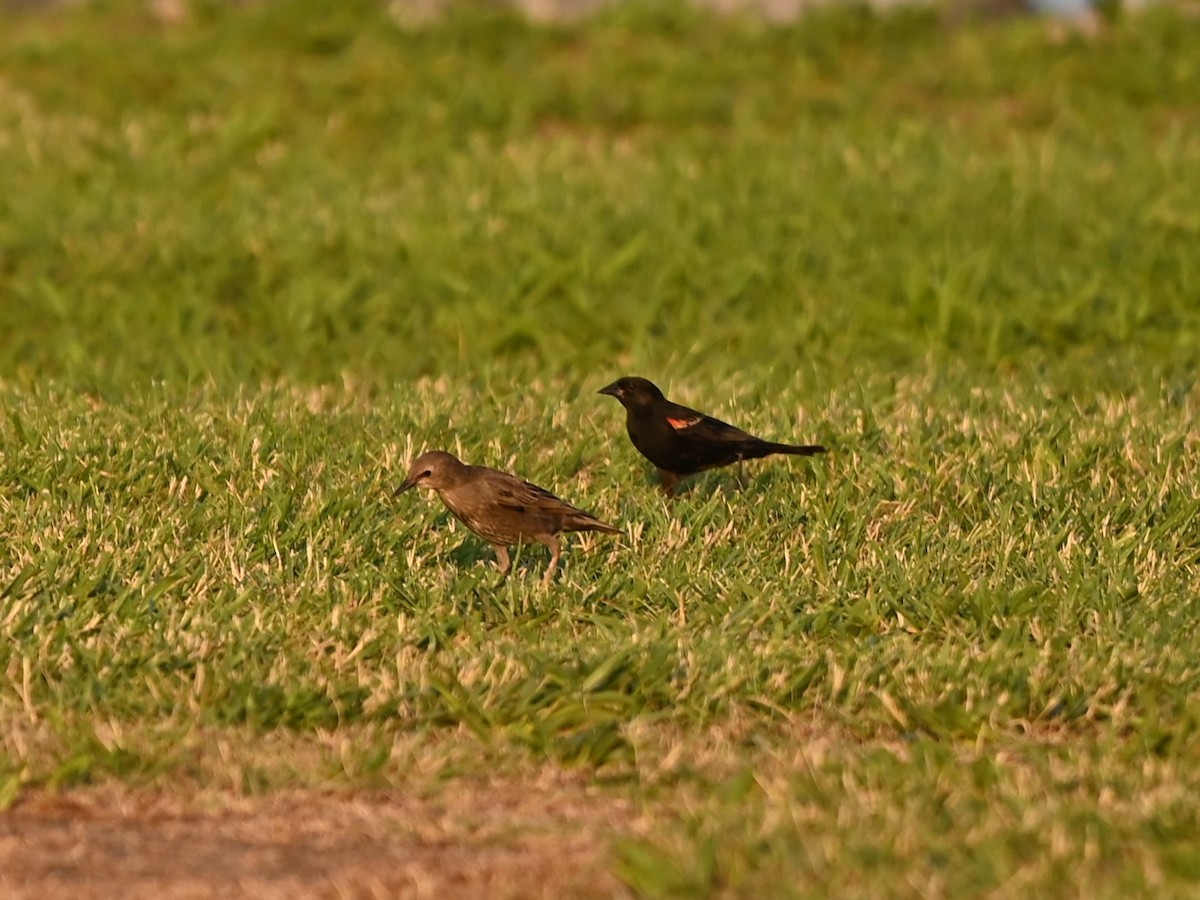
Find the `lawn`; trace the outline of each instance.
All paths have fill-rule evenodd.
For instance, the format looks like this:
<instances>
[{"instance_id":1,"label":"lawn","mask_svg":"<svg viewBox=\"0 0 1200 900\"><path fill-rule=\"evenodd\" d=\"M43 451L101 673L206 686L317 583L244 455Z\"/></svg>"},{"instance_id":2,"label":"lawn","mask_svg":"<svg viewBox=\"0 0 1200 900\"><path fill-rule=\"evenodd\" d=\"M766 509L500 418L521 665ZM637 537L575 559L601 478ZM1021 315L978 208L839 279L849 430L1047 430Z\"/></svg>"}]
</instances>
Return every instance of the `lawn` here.
<instances>
[{"instance_id":1,"label":"lawn","mask_svg":"<svg viewBox=\"0 0 1200 900\"><path fill-rule=\"evenodd\" d=\"M214 860L246 845L242 815L298 830L289 867L234 860L280 891L412 891L672 896L1181 896L1200 891L1200 389L1200 28L1170 8L1113 20L1098 38L1056 40L1034 19L947 25L935 11L826 10L787 27L657 5L622 5L578 24L533 25L488 6L464 6L418 27L375 2L194 3L184 21L160 21L144 3L108 2L49 14L5 13L0 31L0 802L0 886L78 893L45 858L67 853L79 821L115 815L158 855L175 822L192 844L208 823ZM499 588L490 551L428 496L392 496L413 454L435 448L521 474L624 529L623 537L570 537L557 580L543 587L544 549L526 547ZM621 407L595 391L625 373L650 376L674 398L774 439L824 443L831 453L702 474L668 502L625 436ZM374 822L331 877L304 815L348 829ZM423 873L374 871L367 847L409 853ZM149 890L137 867L117 866L109 884Z\"/></svg>"}]
</instances>

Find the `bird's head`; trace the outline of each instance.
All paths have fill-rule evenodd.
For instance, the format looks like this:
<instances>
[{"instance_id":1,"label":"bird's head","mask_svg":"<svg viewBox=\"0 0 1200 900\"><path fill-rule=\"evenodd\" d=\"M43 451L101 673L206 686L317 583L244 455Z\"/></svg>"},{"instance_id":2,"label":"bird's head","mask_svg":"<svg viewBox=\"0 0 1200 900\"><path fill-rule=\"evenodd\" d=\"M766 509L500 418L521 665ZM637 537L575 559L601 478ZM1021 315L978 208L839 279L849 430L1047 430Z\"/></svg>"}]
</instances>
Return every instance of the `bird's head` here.
<instances>
[{"instance_id":1,"label":"bird's head","mask_svg":"<svg viewBox=\"0 0 1200 900\"><path fill-rule=\"evenodd\" d=\"M653 403L664 399L662 392L651 382L644 378L633 376L626 376L618 379L600 390L598 393L615 397L626 409L648 406Z\"/></svg>"},{"instance_id":2,"label":"bird's head","mask_svg":"<svg viewBox=\"0 0 1200 900\"><path fill-rule=\"evenodd\" d=\"M418 456L412 462L407 476L395 493L397 496L415 487L428 488L437 491L450 487L457 482L464 468L464 464L451 454L443 451L429 451Z\"/></svg>"}]
</instances>

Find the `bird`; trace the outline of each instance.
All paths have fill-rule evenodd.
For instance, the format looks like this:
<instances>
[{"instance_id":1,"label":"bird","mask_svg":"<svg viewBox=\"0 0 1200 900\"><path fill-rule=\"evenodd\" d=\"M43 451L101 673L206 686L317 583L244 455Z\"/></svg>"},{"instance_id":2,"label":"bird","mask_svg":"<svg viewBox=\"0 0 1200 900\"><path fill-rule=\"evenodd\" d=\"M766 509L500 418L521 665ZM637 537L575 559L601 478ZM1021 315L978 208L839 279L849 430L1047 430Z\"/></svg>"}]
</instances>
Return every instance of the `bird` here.
<instances>
[{"instance_id":1,"label":"bird","mask_svg":"<svg viewBox=\"0 0 1200 900\"><path fill-rule=\"evenodd\" d=\"M630 376L620 378L601 389L598 393L615 397L626 410L626 428L634 447L657 468L664 493L669 497L674 496L675 487L683 477L701 471L774 454L786 454L807 456L825 453L827 449L820 445L791 445L763 440L720 420L668 400L657 386L645 378Z\"/></svg>"},{"instance_id":2,"label":"bird","mask_svg":"<svg viewBox=\"0 0 1200 900\"><path fill-rule=\"evenodd\" d=\"M415 487L431 489L437 493L450 512L470 530L493 545L500 571L499 586L511 571L510 546L531 541L541 543L551 551L551 558L543 578L543 583L550 582L560 558L561 548L557 535L564 532L595 531L610 534L621 534L620 530L567 503L541 487L499 470L466 464L448 452L436 450L423 453L413 460L406 478L395 492L397 496Z\"/></svg>"}]
</instances>

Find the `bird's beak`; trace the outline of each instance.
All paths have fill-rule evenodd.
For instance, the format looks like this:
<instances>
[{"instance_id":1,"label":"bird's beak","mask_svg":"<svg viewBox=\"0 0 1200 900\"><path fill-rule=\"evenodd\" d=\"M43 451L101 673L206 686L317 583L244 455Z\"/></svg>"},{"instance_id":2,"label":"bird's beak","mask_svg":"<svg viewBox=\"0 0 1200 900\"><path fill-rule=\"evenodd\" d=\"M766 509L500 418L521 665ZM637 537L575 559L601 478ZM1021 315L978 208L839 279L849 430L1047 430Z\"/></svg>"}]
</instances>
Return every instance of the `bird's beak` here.
<instances>
[{"instance_id":1,"label":"bird's beak","mask_svg":"<svg viewBox=\"0 0 1200 900\"><path fill-rule=\"evenodd\" d=\"M416 479L410 475L402 483L396 490L393 495L394 498L402 494L416 486Z\"/></svg>"},{"instance_id":2,"label":"bird's beak","mask_svg":"<svg viewBox=\"0 0 1200 900\"><path fill-rule=\"evenodd\" d=\"M601 389L597 392L598 394L607 395L619 398L620 394L619 388L616 382L614 382Z\"/></svg>"}]
</instances>

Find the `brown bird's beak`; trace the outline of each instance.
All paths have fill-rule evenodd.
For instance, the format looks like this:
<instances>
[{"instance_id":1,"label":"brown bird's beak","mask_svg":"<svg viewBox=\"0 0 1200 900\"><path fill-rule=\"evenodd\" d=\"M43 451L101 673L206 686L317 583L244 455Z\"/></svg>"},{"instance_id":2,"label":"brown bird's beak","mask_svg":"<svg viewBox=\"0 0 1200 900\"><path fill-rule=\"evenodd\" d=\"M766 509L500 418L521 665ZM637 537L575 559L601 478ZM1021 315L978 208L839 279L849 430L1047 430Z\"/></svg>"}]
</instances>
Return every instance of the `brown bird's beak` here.
<instances>
[{"instance_id":1,"label":"brown bird's beak","mask_svg":"<svg viewBox=\"0 0 1200 900\"><path fill-rule=\"evenodd\" d=\"M411 475L409 475L396 490L392 497L396 497L402 494L416 486L416 479Z\"/></svg>"},{"instance_id":2,"label":"brown bird's beak","mask_svg":"<svg viewBox=\"0 0 1200 900\"><path fill-rule=\"evenodd\" d=\"M607 395L620 398L620 390L616 382L614 382L596 392L599 394Z\"/></svg>"}]
</instances>

